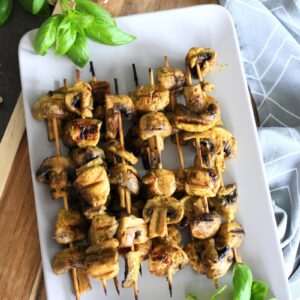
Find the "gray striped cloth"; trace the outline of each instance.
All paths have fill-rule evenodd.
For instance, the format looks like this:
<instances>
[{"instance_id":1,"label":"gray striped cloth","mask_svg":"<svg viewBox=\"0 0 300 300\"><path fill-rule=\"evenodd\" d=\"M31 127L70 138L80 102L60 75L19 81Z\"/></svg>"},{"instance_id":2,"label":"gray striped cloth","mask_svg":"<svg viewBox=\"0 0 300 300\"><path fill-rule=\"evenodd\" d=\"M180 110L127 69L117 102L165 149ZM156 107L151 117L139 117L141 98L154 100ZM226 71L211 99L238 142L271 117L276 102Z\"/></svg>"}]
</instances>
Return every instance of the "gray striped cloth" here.
<instances>
[{"instance_id":1,"label":"gray striped cloth","mask_svg":"<svg viewBox=\"0 0 300 300\"><path fill-rule=\"evenodd\" d=\"M300 0L221 0L221 4L228 9L233 18L237 31L245 69L247 80L257 106L261 125L258 131L268 181L278 228L278 232L280 239L292 295L292 299L300 299L300 199L299 195L300 181L300 51Z\"/></svg>"}]
</instances>

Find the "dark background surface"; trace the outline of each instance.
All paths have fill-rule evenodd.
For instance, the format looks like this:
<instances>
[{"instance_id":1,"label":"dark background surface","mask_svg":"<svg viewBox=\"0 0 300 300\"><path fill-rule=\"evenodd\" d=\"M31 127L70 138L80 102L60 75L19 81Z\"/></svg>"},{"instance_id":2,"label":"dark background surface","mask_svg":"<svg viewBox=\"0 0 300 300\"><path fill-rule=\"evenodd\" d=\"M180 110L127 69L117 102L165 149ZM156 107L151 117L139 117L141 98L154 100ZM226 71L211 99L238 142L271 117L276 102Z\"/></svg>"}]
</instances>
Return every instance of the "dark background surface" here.
<instances>
[{"instance_id":1,"label":"dark background surface","mask_svg":"<svg viewBox=\"0 0 300 300\"><path fill-rule=\"evenodd\" d=\"M18 98L21 91L21 86L19 74L18 53L18 47L20 39L24 34L32 29L39 27L42 22L46 19L47 15L45 12L38 16L34 16L24 10L16 0L14 0L12 13L6 23L0 26L0 95L4 101L0 105L0 143Z\"/></svg>"}]
</instances>

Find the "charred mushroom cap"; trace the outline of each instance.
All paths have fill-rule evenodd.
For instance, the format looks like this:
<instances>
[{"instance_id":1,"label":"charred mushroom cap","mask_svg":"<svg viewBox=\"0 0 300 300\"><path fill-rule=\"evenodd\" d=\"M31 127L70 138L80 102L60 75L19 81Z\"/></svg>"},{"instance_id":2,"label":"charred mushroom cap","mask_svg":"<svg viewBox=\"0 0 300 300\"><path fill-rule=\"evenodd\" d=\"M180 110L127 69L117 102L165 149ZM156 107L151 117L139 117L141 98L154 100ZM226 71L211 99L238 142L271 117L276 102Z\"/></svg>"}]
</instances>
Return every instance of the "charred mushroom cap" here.
<instances>
[{"instance_id":1,"label":"charred mushroom cap","mask_svg":"<svg viewBox=\"0 0 300 300\"><path fill-rule=\"evenodd\" d=\"M149 238L160 237L164 237L167 233L167 224L175 224L181 221L183 217L184 211L182 204L175 198L171 197L155 197L149 200L148 200L143 210L143 217L146 222L150 222L149 227Z\"/></svg>"},{"instance_id":2,"label":"charred mushroom cap","mask_svg":"<svg viewBox=\"0 0 300 300\"><path fill-rule=\"evenodd\" d=\"M64 100L65 95L61 93L54 93L56 94L52 94L44 96L38 99L35 103L32 109L32 114L35 120L40 121L47 119L53 119L51 118L62 119L68 119L72 117L74 115L69 111L68 111L66 106Z\"/></svg>"},{"instance_id":3,"label":"charred mushroom cap","mask_svg":"<svg viewBox=\"0 0 300 300\"><path fill-rule=\"evenodd\" d=\"M189 261L193 269L197 272L201 274L205 274L205 268L201 260L201 256L199 252L198 245L199 241L195 240L194 241L187 243L185 247L184 246L184 250L187 255L189 259Z\"/></svg>"},{"instance_id":4,"label":"charred mushroom cap","mask_svg":"<svg viewBox=\"0 0 300 300\"><path fill-rule=\"evenodd\" d=\"M77 146L81 148L85 147L92 146L92 147L97 145L100 139L100 131L102 123L100 120L94 119L73 119L75 120L68 121L64 129L63 133L63 140L64 144L68 147L72 147Z\"/></svg>"},{"instance_id":5,"label":"charred mushroom cap","mask_svg":"<svg viewBox=\"0 0 300 300\"><path fill-rule=\"evenodd\" d=\"M215 239L216 243L216 248L218 249L222 249L228 246L228 247L233 248L239 248L244 238L245 234L245 232L243 228L240 223L234 222L229 222L222 224L218 233Z\"/></svg>"},{"instance_id":6,"label":"charred mushroom cap","mask_svg":"<svg viewBox=\"0 0 300 300\"><path fill-rule=\"evenodd\" d=\"M192 47L188 52L186 58L186 64L191 70L193 77L197 78L196 64L199 64L203 76L207 75L207 74L215 63L216 61L217 54L213 49L207 48L198 48Z\"/></svg>"},{"instance_id":7,"label":"charred mushroom cap","mask_svg":"<svg viewBox=\"0 0 300 300\"><path fill-rule=\"evenodd\" d=\"M165 243L174 244L181 247L182 239L181 233L177 226L172 224L173 225L168 225L167 230L168 233L167 236L160 238L162 237L160 237L153 239L153 247L154 247L160 243Z\"/></svg>"},{"instance_id":8,"label":"charred mushroom cap","mask_svg":"<svg viewBox=\"0 0 300 300\"><path fill-rule=\"evenodd\" d=\"M68 93L65 96L65 103L69 111L76 113L78 115L82 116L82 118L92 118L93 116L92 112L93 108L93 104L92 91L91 87L87 82L79 81L74 84L74 86L68 89Z\"/></svg>"},{"instance_id":9,"label":"charred mushroom cap","mask_svg":"<svg viewBox=\"0 0 300 300\"><path fill-rule=\"evenodd\" d=\"M206 100L204 96L206 96L205 95L202 90L201 84L197 82L197 84L190 86L185 86L184 89L184 95L187 108L189 110L196 113L200 112L204 109Z\"/></svg>"},{"instance_id":10,"label":"charred mushroom cap","mask_svg":"<svg viewBox=\"0 0 300 300\"><path fill-rule=\"evenodd\" d=\"M185 189L188 195L194 195L202 197L211 197L215 196L219 188L221 183L219 174L215 170L209 169L204 169L188 168L186 174Z\"/></svg>"},{"instance_id":11,"label":"charred mushroom cap","mask_svg":"<svg viewBox=\"0 0 300 300\"><path fill-rule=\"evenodd\" d=\"M70 155L74 162L76 162L77 165L82 166L91 161L97 158L101 158L102 161L104 161L105 157L104 151L100 148L96 146L88 146L90 147L82 148L75 148L71 150L71 154Z\"/></svg>"},{"instance_id":12,"label":"charred mushroom cap","mask_svg":"<svg viewBox=\"0 0 300 300\"><path fill-rule=\"evenodd\" d=\"M172 131L172 127L168 119L163 113L159 112L152 112L146 114L142 116L139 122L140 134L140 138L143 140L148 140L148 139L157 135L163 138L167 137L167 136L171 135Z\"/></svg>"},{"instance_id":13,"label":"charred mushroom cap","mask_svg":"<svg viewBox=\"0 0 300 300\"><path fill-rule=\"evenodd\" d=\"M92 94L94 102L95 107L98 106L104 106L105 104L105 96L106 94L110 94L110 83L106 81L95 81L93 80L89 82L89 83L92 89Z\"/></svg>"},{"instance_id":14,"label":"charred mushroom cap","mask_svg":"<svg viewBox=\"0 0 300 300\"><path fill-rule=\"evenodd\" d=\"M217 233L220 228L221 224L221 217L215 212L211 212L209 213L205 213L198 216L196 216L190 221L191 231L192 234L195 238L200 239L206 239L212 237Z\"/></svg>"},{"instance_id":15,"label":"charred mushroom cap","mask_svg":"<svg viewBox=\"0 0 300 300\"><path fill-rule=\"evenodd\" d=\"M106 113L108 113L108 116L110 111L113 113L120 112L125 118L129 119L133 117L135 113L135 106L130 96L126 95L118 95L107 94L105 97L106 109Z\"/></svg>"},{"instance_id":16,"label":"charred mushroom cap","mask_svg":"<svg viewBox=\"0 0 300 300\"><path fill-rule=\"evenodd\" d=\"M53 156L45 159L39 168L36 173L36 178L39 183L45 183L50 185L52 195L53 199L57 199L66 195L67 188L73 181L75 177L75 172L76 166L74 162L70 158L66 156Z\"/></svg>"}]
</instances>

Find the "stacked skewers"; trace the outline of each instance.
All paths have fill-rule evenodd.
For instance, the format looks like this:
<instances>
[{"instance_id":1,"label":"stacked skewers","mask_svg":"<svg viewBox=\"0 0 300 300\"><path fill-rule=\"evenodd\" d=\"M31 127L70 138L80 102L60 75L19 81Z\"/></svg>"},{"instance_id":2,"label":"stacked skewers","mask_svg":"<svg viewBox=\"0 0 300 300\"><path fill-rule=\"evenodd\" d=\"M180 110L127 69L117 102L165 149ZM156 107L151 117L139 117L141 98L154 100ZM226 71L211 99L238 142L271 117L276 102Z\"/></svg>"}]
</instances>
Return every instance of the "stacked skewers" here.
<instances>
[{"instance_id":1,"label":"stacked skewers","mask_svg":"<svg viewBox=\"0 0 300 300\"><path fill-rule=\"evenodd\" d=\"M186 56L186 73L169 66L168 58L164 57L163 67L157 70L158 84L155 84L153 70L149 69L149 84L140 86L134 65L135 92L129 95L119 95L117 79L115 79L115 94L111 94L109 82L97 80L92 62L91 65L92 79L89 83L80 80L80 72L76 72L77 82L71 87L64 81L64 87L37 100L33 109L33 115L36 120L47 120L48 139L56 142L56 155L45 160L37 172L37 181L50 184L52 198L64 200L64 208L58 212L53 238L60 244L67 246L56 254L53 260L53 270L57 275L71 270L77 300L84 291L91 289L88 277L101 281L106 295L107 291L107 280L113 279L116 289L119 294L118 274L120 269L119 256L125 256L125 277L122 283L122 288L133 288L135 300L139 298L138 279L142 261L149 259L149 271L154 275L167 277L170 293L172 297L172 277L189 262L194 270L212 279L217 287L217 280L226 274L234 260L241 260L236 251L245 236L241 225L234 221L237 210L237 188L235 184L224 185L222 175L226 170L225 160L235 157L237 150L236 140L231 133L222 127L221 110L217 101L207 94L214 86L201 78L210 71L216 59L216 54L212 49L192 48ZM164 149L164 139L173 136L176 143L180 168L176 170L164 169L161 153ZM182 145L191 143L196 150L194 165L185 168ZM148 172L141 178L134 166L138 161L138 154L142 154L144 164ZM182 248L181 227L189 227L191 241ZM133 124L124 141L123 118L132 119ZM65 145L70 151L70 156L61 156L60 134ZM178 99L183 92L185 104L181 104ZM194 85L192 75L199 81Z\"/></svg>"}]
</instances>

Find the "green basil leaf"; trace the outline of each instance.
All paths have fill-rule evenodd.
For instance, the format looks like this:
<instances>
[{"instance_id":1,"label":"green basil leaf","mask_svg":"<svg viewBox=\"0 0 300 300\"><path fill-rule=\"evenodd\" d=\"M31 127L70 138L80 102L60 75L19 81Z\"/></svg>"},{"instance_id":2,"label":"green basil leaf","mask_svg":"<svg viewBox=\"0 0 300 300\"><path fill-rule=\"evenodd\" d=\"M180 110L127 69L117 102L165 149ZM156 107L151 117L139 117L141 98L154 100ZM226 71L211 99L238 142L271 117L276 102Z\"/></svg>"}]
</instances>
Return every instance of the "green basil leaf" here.
<instances>
[{"instance_id":1,"label":"green basil leaf","mask_svg":"<svg viewBox=\"0 0 300 300\"><path fill-rule=\"evenodd\" d=\"M109 12L99 5L88 0L78 0L76 3L76 5L75 10L76 10L81 13L87 15L91 15L95 17L100 19L107 24L115 25L115 22L111 15L110 16Z\"/></svg>"},{"instance_id":2,"label":"green basil leaf","mask_svg":"<svg viewBox=\"0 0 300 300\"><path fill-rule=\"evenodd\" d=\"M253 281L251 289L251 300L264 300L266 295L268 291L268 284L265 282L256 280L254 281Z\"/></svg>"},{"instance_id":3,"label":"green basil leaf","mask_svg":"<svg viewBox=\"0 0 300 300\"><path fill-rule=\"evenodd\" d=\"M81 67L85 67L83 66L88 62L89 58L89 50L87 44L87 37L84 35L79 34L81 33L77 33L75 42L74 43L67 53L67 56L77 65Z\"/></svg>"},{"instance_id":4,"label":"green basil leaf","mask_svg":"<svg viewBox=\"0 0 300 300\"><path fill-rule=\"evenodd\" d=\"M240 263L236 263L233 270L233 283L234 289L233 300L250 300L251 296L252 277L252 273L250 269L247 265Z\"/></svg>"},{"instance_id":5,"label":"green basil leaf","mask_svg":"<svg viewBox=\"0 0 300 300\"><path fill-rule=\"evenodd\" d=\"M223 287L219 289L211 296L210 300L216 300L220 294L221 294L226 290L227 286L228 285L224 285Z\"/></svg>"},{"instance_id":6,"label":"green basil leaf","mask_svg":"<svg viewBox=\"0 0 300 300\"><path fill-rule=\"evenodd\" d=\"M48 18L41 26L38 31L36 35L34 43L34 47L37 53L41 55L45 55L48 51L54 44L56 40L57 30L59 25L63 18L63 16L61 15L53 15Z\"/></svg>"},{"instance_id":7,"label":"green basil leaf","mask_svg":"<svg viewBox=\"0 0 300 300\"><path fill-rule=\"evenodd\" d=\"M185 300L197 300L197 297L193 294L187 294L186 293Z\"/></svg>"},{"instance_id":8,"label":"green basil leaf","mask_svg":"<svg viewBox=\"0 0 300 300\"><path fill-rule=\"evenodd\" d=\"M70 14L69 17L70 17L72 22L83 28L87 28L91 26L93 22L94 18L94 16L88 15Z\"/></svg>"},{"instance_id":9,"label":"green basil leaf","mask_svg":"<svg viewBox=\"0 0 300 300\"><path fill-rule=\"evenodd\" d=\"M39 13L43 7L46 1L47 0L33 0L32 3L32 13L35 15Z\"/></svg>"},{"instance_id":10,"label":"green basil leaf","mask_svg":"<svg viewBox=\"0 0 300 300\"><path fill-rule=\"evenodd\" d=\"M10 15L12 10L13 2L12 0L0 0L0 26L5 23L8 18Z\"/></svg>"},{"instance_id":11,"label":"green basil leaf","mask_svg":"<svg viewBox=\"0 0 300 300\"><path fill-rule=\"evenodd\" d=\"M89 37L94 40L101 43L109 45L119 45L126 44L136 39L137 38L133 36L124 32L115 26L105 24L101 19L95 18L93 22L91 27L87 28L86 27L86 32Z\"/></svg>"},{"instance_id":12,"label":"green basil leaf","mask_svg":"<svg viewBox=\"0 0 300 300\"><path fill-rule=\"evenodd\" d=\"M43 7L46 1L47 0L19 0L19 2L23 7L26 10L30 13L35 15L39 13Z\"/></svg>"},{"instance_id":13,"label":"green basil leaf","mask_svg":"<svg viewBox=\"0 0 300 300\"><path fill-rule=\"evenodd\" d=\"M55 55L61 55L66 53L71 47L75 41L76 37L76 30L72 23L70 18L68 17L70 16L65 16L64 18L59 25L57 31Z\"/></svg>"}]
</instances>

